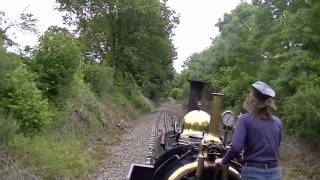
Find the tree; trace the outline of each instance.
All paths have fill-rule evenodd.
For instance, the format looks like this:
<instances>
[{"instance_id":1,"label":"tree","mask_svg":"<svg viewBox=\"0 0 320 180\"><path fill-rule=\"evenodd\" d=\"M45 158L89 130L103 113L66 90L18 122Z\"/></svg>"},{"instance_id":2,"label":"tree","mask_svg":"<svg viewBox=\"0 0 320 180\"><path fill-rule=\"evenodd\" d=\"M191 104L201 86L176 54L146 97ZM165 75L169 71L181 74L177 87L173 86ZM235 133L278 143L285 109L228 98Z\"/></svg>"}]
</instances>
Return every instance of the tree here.
<instances>
[{"instance_id":1,"label":"tree","mask_svg":"<svg viewBox=\"0 0 320 180\"><path fill-rule=\"evenodd\" d=\"M92 60L97 60L110 65L113 69L115 84L121 80L125 79L129 76L133 77L135 82L142 88L147 96L154 98L167 81L173 78L173 73L172 62L176 55L171 40L172 30L178 22L178 20L173 11L169 10L165 3L157 0L136 0L104 1L100 0L96 1L74 1L58 0L60 9L68 12L66 19L76 24L82 40L86 47L88 58Z\"/></svg>"},{"instance_id":2,"label":"tree","mask_svg":"<svg viewBox=\"0 0 320 180\"><path fill-rule=\"evenodd\" d=\"M59 95L63 95L63 92L68 86L73 79L76 71L78 70L81 63L81 50L79 46L78 41L66 30L61 28L55 27L50 27L44 34L40 39L39 47L35 50L32 63L33 69L39 76L40 85L40 89L52 100Z\"/></svg>"},{"instance_id":3,"label":"tree","mask_svg":"<svg viewBox=\"0 0 320 180\"><path fill-rule=\"evenodd\" d=\"M5 12L1 11L0 12L0 38L4 40L3 41L1 45L6 47L10 46L17 45L8 35L8 31L15 28L21 31L27 31L35 33L37 32L37 29L36 24L38 20L35 18L34 18L33 14L24 12L27 9L25 9L16 20L12 21L7 17L6 16Z\"/></svg>"},{"instance_id":4,"label":"tree","mask_svg":"<svg viewBox=\"0 0 320 180\"><path fill-rule=\"evenodd\" d=\"M217 24L221 34L215 38L210 48L198 54L191 56L187 63L188 69L184 70L179 78L179 85L183 79L185 82L187 78L194 77L202 78L220 85L225 96L226 105L239 112L242 111L242 103L247 93L251 83L257 80L265 81L271 84L276 90L276 97L278 101L280 115L283 115L284 124L288 127L288 132L302 136L314 143L319 143L319 137L314 133L318 131L317 125L319 122L316 100L317 93L320 83L320 60L320 55L319 51L320 45L320 20L320 2L315 0L309 1L300 0L296 1L268 0L256 0L251 4L242 3L234 10L229 14L225 14L223 18ZM204 67L209 64L213 67Z\"/></svg>"}]
</instances>

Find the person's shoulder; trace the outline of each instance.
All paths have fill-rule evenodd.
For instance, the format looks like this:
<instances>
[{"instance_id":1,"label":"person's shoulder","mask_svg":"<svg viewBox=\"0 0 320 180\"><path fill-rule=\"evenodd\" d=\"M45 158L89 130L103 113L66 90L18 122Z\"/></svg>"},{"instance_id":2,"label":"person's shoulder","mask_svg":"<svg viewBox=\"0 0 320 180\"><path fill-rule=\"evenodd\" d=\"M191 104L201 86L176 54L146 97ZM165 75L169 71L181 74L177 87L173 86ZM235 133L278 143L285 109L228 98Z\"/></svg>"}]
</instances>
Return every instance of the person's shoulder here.
<instances>
[{"instance_id":1,"label":"person's shoulder","mask_svg":"<svg viewBox=\"0 0 320 180\"><path fill-rule=\"evenodd\" d=\"M246 119L251 118L251 114L249 113L243 113L245 114L241 114L239 117L239 119Z\"/></svg>"},{"instance_id":2,"label":"person's shoulder","mask_svg":"<svg viewBox=\"0 0 320 180\"><path fill-rule=\"evenodd\" d=\"M276 116L272 116L272 119L276 122L281 125L282 124L280 118Z\"/></svg>"},{"instance_id":3,"label":"person's shoulder","mask_svg":"<svg viewBox=\"0 0 320 180\"><path fill-rule=\"evenodd\" d=\"M249 113L245 113L239 116L239 121L245 122L251 119L252 119L252 115Z\"/></svg>"}]
</instances>

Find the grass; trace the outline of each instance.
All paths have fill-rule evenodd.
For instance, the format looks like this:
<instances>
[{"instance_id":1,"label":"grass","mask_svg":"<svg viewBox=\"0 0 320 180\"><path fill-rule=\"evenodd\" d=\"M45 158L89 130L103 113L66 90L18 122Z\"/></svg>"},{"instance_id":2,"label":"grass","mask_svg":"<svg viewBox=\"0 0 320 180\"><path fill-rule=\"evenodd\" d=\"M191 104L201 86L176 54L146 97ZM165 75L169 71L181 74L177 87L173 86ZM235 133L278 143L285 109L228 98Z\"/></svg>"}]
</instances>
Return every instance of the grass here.
<instances>
[{"instance_id":1,"label":"grass","mask_svg":"<svg viewBox=\"0 0 320 180\"><path fill-rule=\"evenodd\" d=\"M68 137L68 141L64 142L60 141L52 135L47 134L45 135L41 135L30 138L25 137L21 136L16 136L12 142L9 149L14 159L19 159L19 161L24 167L28 167L35 175L44 179L49 179L74 178L84 176L88 170L94 168L94 162L91 156L85 150L81 141L74 136Z\"/></svg>"}]
</instances>

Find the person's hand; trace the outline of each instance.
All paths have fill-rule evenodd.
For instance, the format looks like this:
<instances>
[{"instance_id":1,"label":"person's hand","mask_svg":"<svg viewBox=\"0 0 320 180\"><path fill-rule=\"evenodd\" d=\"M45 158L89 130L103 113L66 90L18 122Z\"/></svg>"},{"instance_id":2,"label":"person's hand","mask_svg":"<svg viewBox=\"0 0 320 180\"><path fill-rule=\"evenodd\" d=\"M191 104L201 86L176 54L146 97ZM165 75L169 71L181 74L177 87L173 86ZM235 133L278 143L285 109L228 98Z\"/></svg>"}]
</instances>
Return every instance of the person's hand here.
<instances>
[{"instance_id":1,"label":"person's hand","mask_svg":"<svg viewBox=\"0 0 320 180\"><path fill-rule=\"evenodd\" d=\"M216 159L214 163L214 164L219 166L222 165L222 158L218 158L220 159Z\"/></svg>"}]
</instances>

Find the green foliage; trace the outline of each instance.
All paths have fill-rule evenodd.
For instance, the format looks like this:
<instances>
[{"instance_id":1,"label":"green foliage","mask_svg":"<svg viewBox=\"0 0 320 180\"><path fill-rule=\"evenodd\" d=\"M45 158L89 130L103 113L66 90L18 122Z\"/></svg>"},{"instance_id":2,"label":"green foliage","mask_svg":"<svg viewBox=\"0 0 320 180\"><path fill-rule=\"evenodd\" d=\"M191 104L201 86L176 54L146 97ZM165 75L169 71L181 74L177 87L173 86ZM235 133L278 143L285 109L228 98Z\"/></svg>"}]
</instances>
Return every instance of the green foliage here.
<instances>
[{"instance_id":1,"label":"green foliage","mask_svg":"<svg viewBox=\"0 0 320 180\"><path fill-rule=\"evenodd\" d=\"M34 58L33 69L37 72L39 76L40 86L41 90L52 100L59 94L62 95L65 90L74 77L75 73L79 67L81 62L81 50L77 41L73 36L65 30L60 28L54 27L50 27L40 39L40 44L38 48L35 52Z\"/></svg>"},{"instance_id":2,"label":"green foliage","mask_svg":"<svg viewBox=\"0 0 320 180\"><path fill-rule=\"evenodd\" d=\"M139 114L138 112L130 101L127 94L123 93L123 89L116 89L115 91L107 96L107 103L113 108L116 109L120 110L121 114L125 115L125 119L133 119L137 118ZM108 102L112 102L112 104L109 104Z\"/></svg>"},{"instance_id":3,"label":"green foliage","mask_svg":"<svg viewBox=\"0 0 320 180\"><path fill-rule=\"evenodd\" d=\"M5 111L4 114L6 116L11 116L18 121L20 131L26 134L32 134L36 133L40 131L51 123L52 119L52 112L49 108L47 100L42 97L41 92L37 87L35 81L35 74L31 73L22 62L19 56L12 54L8 53L0 48L0 75L1 73L0 81L0 96L1 98L0 103L0 107Z\"/></svg>"},{"instance_id":4,"label":"green foliage","mask_svg":"<svg viewBox=\"0 0 320 180\"><path fill-rule=\"evenodd\" d=\"M23 66L19 66L10 74L8 74L8 92L7 96L3 101L3 105L8 111L13 113L13 115L18 121L20 125L20 129L23 133L28 134L32 134L40 131L51 123L53 115L49 108L47 100L42 98L41 92L38 89L34 80L34 75L26 70Z\"/></svg>"},{"instance_id":5,"label":"green foliage","mask_svg":"<svg viewBox=\"0 0 320 180\"><path fill-rule=\"evenodd\" d=\"M133 107L140 111L145 112L150 111L152 108L152 106L150 102L144 97L143 97L141 88L138 86L135 80L131 74L127 73L121 77L125 77L117 80L118 90L120 90L127 100L129 102L133 105Z\"/></svg>"},{"instance_id":6,"label":"green foliage","mask_svg":"<svg viewBox=\"0 0 320 180\"><path fill-rule=\"evenodd\" d=\"M100 96L109 92L112 90L113 83L112 80L112 69L106 66L94 63L87 63L82 66L82 70L84 75L84 81L89 84L90 84L94 92L95 92Z\"/></svg>"},{"instance_id":7,"label":"green foliage","mask_svg":"<svg viewBox=\"0 0 320 180\"><path fill-rule=\"evenodd\" d=\"M297 135L310 141L320 146L320 120L319 122L320 116L320 111L319 113L320 106L319 101L320 103L320 86L308 85L299 89L294 95L290 97L284 102L283 109L284 109L283 114L283 119L287 132L291 134Z\"/></svg>"},{"instance_id":8,"label":"green foliage","mask_svg":"<svg viewBox=\"0 0 320 180\"><path fill-rule=\"evenodd\" d=\"M239 112L243 111L242 104L250 88L250 84L257 80L261 80L269 83L275 88L279 106L280 114L286 122L285 129L288 128L288 132L296 132L295 134L303 136L311 142L318 143L319 139L317 134L319 122L318 113L315 109L319 109L318 105L313 102L307 105L312 98L316 99L316 92L320 84L320 74L319 31L320 23L319 19L320 1L294 1L286 2L275 0L261 1L255 1L251 4L246 3L242 3L230 13L225 15L216 25L218 27L221 34L213 40L212 46L200 53L194 54L185 62L186 69L176 79L173 87L179 88L188 84L187 79L201 79L212 83L225 94L225 106ZM307 113L316 118L309 117L304 119ZM313 83L314 87L308 85Z\"/></svg>"},{"instance_id":9,"label":"green foliage","mask_svg":"<svg viewBox=\"0 0 320 180\"><path fill-rule=\"evenodd\" d=\"M14 138L14 136L18 129L18 126L16 120L9 115L10 116L5 116L5 115L4 111L0 109L0 114L1 112L0 119L0 146L4 144L7 144L9 140L10 141L13 136Z\"/></svg>"},{"instance_id":10,"label":"green foliage","mask_svg":"<svg viewBox=\"0 0 320 180\"><path fill-rule=\"evenodd\" d=\"M176 56L171 40L172 30L175 25L174 12L168 9L167 5L156 0L104 1L97 0L88 4L81 1L64 2L68 11L76 14L79 31L77 38L65 29L57 27L50 27L40 38L40 45L26 48L27 57L7 52L3 47L9 43L5 32L0 29L0 142L8 147L8 156L18 163L21 168L42 179L83 179L93 167L97 156L104 156L106 152L106 145L112 144L126 124L126 120L133 120L141 112L151 111L153 104L144 95L157 99L167 91L167 84L173 77L172 59ZM32 32L36 21L31 14L23 14L21 27ZM3 16L0 11L0 22Z\"/></svg>"},{"instance_id":11,"label":"green foliage","mask_svg":"<svg viewBox=\"0 0 320 180\"><path fill-rule=\"evenodd\" d=\"M249 85L253 83L255 79L254 77L253 77L249 74L245 72L239 72L239 77L241 77L241 80L237 79L233 76L232 75L234 71L238 71L231 67L227 67L229 68L222 69L222 79L221 77L222 85L222 91L225 95L225 105L228 107L233 107L233 108L237 113L243 111L242 105L245 98L249 91Z\"/></svg>"},{"instance_id":12,"label":"green foliage","mask_svg":"<svg viewBox=\"0 0 320 180\"><path fill-rule=\"evenodd\" d=\"M68 111L71 115L70 117L74 118L75 120L82 121L90 127L91 125L94 126L96 125L100 127L107 128L107 123L108 117L104 109L105 108L103 104L101 104L95 95L91 90L88 85L84 83L82 77L81 73L77 73L77 75L75 79L71 83L71 87L72 95L71 97L67 99L67 107Z\"/></svg>"},{"instance_id":13,"label":"green foliage","mask_svg":"<svg viewBox=\"0 0 320 180\"><path fill-rule=\"evenodd\" d=\"M148 112L152 110L152 103L140 93L142 92L138 90L140 89L136 89L136 90L132 92L131 97L130 95L129 100L133 105L136 109L142 112Z\"/></svg>"},{"instance_id":14,"label":"green foliage","mask_svg":"<svg viewBox=\"0 0 320 180\"><path fill-rule=\"evenodd\" d=\"M67 18L70 23L75 23L79 29L81 42L85 45L85 50L88 58L94 61L99 60L106 64L110 65L114 70L113 75L115 80L127 78L129 73L142 90L144 95L152 99L158 99L166 90L166 84L173 79L173 71L172 62L176 55L171 39L173 29L178 22L174 12L168 8L164 1L152 0L126 0L114 1L116 0L106 1L100 0L88 2L78 0L74 1L58 0L60 10L69 12Z\"/></svg>"},{"instance_id":15,"label":"green foliage","mask_svg":"<svg viewBox=\"0 0 320 180\"><path fill-rule=\"evenodd\" d=\"M320 73L319 69L320 67L320 63L317 56L312 55L310 52L298 50L291 50L295 52L290 52L287 58L291 60L282 63L280 66L282 70L279 75L275 82L278 86L278 91L281 96L286 97L294 94L296 91L298 89L305 86L305 84L309 83L320 84Z\"/></svg>"},{"instance_id":16,"label":"green foliage","mask_svg":"<svg viewBox=\"0 0 320 180\"><path fill-rule=\"evenodd\" d=\"M178 88L173 88L170 92L170 97L174 98L176 100L180 100L181 99L183 94L183 90Z\"/></svg>"}]
</instances>

